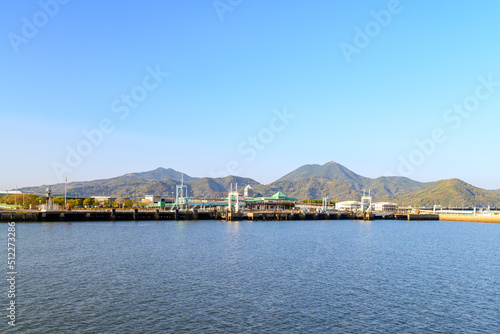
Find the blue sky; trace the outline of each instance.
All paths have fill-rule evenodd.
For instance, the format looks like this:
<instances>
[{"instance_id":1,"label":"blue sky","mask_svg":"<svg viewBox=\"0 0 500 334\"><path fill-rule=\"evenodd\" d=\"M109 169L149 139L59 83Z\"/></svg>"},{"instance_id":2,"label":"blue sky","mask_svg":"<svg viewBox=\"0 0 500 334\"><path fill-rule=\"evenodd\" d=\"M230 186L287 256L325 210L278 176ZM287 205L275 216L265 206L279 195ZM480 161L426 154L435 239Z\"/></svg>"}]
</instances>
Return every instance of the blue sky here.
<instances>
[{"instance_id":1,"label":"blue sky","mask_svg":"<svg viewBox=\"0 0 500 334\"><path fill-rule=\"evenodd\" d=\"M175 168L192 176L241 175L267 184L302 165L335 161L364 176L400 175L421 181L457 178L486 189L500 189L498 142L500 118L500 50L498 39L500 3L492 1L469 2L443 1L328 1L277 3L266 1L197 1L181 0L110 3L99 1L4 1L0 6L1 133L3 138L0 189L56 183L68 176L68 181L100 179L163 167ZM457 104L469 107L460 114L452 108Z\"/></svg>"}]
</instances>

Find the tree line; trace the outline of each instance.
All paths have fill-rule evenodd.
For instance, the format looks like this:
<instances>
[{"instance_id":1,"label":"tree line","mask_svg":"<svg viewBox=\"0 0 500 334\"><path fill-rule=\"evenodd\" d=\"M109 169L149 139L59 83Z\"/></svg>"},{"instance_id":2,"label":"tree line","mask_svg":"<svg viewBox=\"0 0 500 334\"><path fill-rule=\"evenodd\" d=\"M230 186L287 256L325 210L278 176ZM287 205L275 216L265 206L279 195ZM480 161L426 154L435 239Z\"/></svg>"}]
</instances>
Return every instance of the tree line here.
<instances>
[{"instance_id":1,"label":"tree line","mask_svg":"<svg viewBox=\"0 0 500 334\"><path fill-rule=\"evenodd\" d=\"M137 202L127 198L118 198L113 202L106 200L102 202L95 201L93 198L75 199L67 198L67 203L73 208L93 207L98 206L104 208L128 208L144 206L148 203ZM6 195L0 198L0 203L13 206L16 205L21 208L27 209L45 204L47 203L48 199L47 197L40 196L32 194L15 194L11 195ZM65 203L65 199L61 196L57 196L52 198L53 203L63 207Z\"/></svg>"}]
</instances>

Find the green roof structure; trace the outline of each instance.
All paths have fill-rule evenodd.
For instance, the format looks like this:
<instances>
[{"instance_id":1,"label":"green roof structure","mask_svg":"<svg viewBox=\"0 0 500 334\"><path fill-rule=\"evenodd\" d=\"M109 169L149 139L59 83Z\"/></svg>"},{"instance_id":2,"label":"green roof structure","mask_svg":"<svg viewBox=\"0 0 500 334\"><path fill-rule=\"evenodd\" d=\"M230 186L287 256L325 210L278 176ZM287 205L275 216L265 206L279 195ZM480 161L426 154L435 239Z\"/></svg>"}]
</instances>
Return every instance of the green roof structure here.
<instances>
[{"instance_id":1,"label":"green roof structure","mask_svg":"<svg viewBox=\"0 0 500 334\"><path fill-rule=\"evenodd\" d=\"M277 199L286 199L287 197L286 195L279 191L272 196L270 197Z\"/></svg>"},{"instance_id":2,"label":"green roof structure","mask_svg":"<svg viewBox=\"0 0 500 334\"><path fill-rule=\"evenodd\" d=\"M281 192L279 191L270 197L258 197L247 201L255 201L253 202L260 201L272 200L285 201L298 201L298 199L296 198L290 198L288 197L284 194Z\"/></svg>"}]
</instances>

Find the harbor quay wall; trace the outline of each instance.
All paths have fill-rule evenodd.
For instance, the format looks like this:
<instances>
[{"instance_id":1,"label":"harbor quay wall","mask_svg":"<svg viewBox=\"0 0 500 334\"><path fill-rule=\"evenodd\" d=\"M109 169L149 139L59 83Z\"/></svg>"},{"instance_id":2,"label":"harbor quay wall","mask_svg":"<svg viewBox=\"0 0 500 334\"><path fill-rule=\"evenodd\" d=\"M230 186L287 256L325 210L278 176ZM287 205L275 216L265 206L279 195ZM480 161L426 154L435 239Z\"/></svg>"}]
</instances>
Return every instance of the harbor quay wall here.
<instances>
[{"instance_id":1,"label":"harbor quay wall","mask_svg":"<svg viewBox=\"0 0 500 334\"><path fill-rule=\"evenodd\" d=\"M106 221L136 221L169 220L203 220L216 219L220 218L220 214L214 211L206 211L202 212L192 211L181 212L177 211L167 211L157 210L153 211L127 210L88 210L84 211L73 211L31 212L27 211L21 212L0 212L1 222L13 221L18 222L51 222Z\"/></svg>"},{"instance_id":2,"label":"harbor quay wall","mask_svg":"<svg viewBox=\"0 0 500 334\"><path fill-rule=\"evenodd\" d=\"M377 219L402 220L439 220L439 215L419 214L378 215L371 213L329 212L324 213L320 212L271 211L241 212L229 212L211 210L207 211L199 210L183 211L147 210L113 210L54 211L50 212L28 211L8 211L0 212L0 222L74 222L97 221L154 221L211 220L225 220L229 221L244 220L256 221L303 220L373 220Z\"/></svg>"}]
</instances>

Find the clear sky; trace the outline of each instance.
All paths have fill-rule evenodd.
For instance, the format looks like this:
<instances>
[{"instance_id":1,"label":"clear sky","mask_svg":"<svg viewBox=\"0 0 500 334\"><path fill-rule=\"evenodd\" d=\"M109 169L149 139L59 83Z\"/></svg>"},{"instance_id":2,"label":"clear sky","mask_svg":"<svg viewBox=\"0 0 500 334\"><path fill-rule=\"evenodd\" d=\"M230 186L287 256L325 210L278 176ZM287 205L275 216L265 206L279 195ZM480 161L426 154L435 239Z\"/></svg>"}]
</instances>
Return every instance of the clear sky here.
<instances>
[{"instance_id":1,"label":"clear sky","mask_svg":"<svg viewBox=\"0 0 500 334\"><path fill-rule=\"evenodd\" d=\"M500 83L499 1L339 1L289 2L221 0L111 1L24 0L0 3L0 98L1 144L0 189L56 183L67 177L69 181L101 179L165 166L199 177L234 174L269 183L302 165L335 161L364 176L401 175L424 182L457 177L478 187L499 189Z\"/></svg>"}]
</instances>

